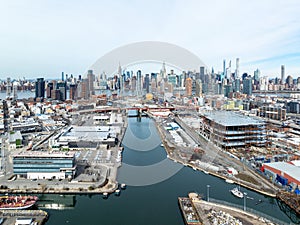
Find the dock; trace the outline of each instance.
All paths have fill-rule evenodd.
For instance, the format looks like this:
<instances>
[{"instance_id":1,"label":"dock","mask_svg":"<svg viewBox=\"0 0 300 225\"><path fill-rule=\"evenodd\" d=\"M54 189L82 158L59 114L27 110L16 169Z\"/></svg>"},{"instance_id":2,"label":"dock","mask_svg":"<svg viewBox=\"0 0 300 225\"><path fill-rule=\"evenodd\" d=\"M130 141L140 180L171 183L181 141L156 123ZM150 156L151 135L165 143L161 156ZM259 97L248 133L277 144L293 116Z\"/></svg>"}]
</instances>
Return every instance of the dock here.
<instances>
[{"instance_id":1,"label":"dock","mask_svg":"<svg viewBox=\"0 0 300 225\"><path fill-rule=\"evenodd\" d=\"M254 224L258 225L275 224L285 225L289 224L279 220L272 217L256 211L251 209L244 210L238 205L230 204L220 201L212 199L210 200L214 200L209 202L201 199L196 193L190 193L188 198L179 198L181 202L187 203L186 211L182 210L183 206L181 208L185 220L187 225L193 225L197 224L206 225L211 225L224 224L226 221L226 224ZM186 220L188 214L197 215L194 217L198 219L198 223L187 223L191 221Z\"/></svg>"},{"instance_id":2,"label":"dock","mask_svg":"<svg viewBox=\"0 0 300 225\"><path fill-rule=\"evenodd\" d=\"M3 218L3 222L2 225L9 225L16 224L16 222L22 220L27 220L25 221L31 220L32 223L31 224L37 225L41 225L45 224L48 218L48 213L42 210L0 210L0 218Z\"/></svg>"},{"instance_id":3,"label":"dock","mask_svg":"<svg viewBox=\"0 0 300 225\"><path fill-rule=\"evenodd\" d=\"M178 201L184 220L186 225L201 225L200 219L194 207L190 198L180 197L178 197Z\"/></svg>"}]
</instances>

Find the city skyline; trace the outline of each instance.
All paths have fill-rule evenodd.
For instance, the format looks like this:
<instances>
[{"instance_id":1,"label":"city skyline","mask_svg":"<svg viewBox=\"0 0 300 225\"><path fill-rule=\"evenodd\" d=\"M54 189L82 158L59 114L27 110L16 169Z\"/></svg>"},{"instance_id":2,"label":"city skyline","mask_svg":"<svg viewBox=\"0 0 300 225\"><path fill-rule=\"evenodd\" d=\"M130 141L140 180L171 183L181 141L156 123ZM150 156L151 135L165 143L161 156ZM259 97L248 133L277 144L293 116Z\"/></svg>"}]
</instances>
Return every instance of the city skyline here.
<instances>
[{"instance_id":1,"label":"city skyline","mask_svg":"<svg viewBox=\"0 0 300 225\"><path fill-rule=\"evenodd\" d=\"M299 1L286 1L282 2L260 1L245 2L239 1L220 1L208 2L190 1L186 3L182 1L146 2L131 1L127 2L90 1L88 5L80 1L39 1L32 0L24 2L20 1L2 2L0 17L5 22L1 26L0 45L2 50L0 56L0 76L16 78L29 77L35 78L43 76L47 79L56 78L63 71L76 75L85 73L89 66L106 53L120 46L134 42L151 40L167 42L178 45L189 50L198 56L209 68L214 67L215 71L222 71L222 63L225 58L228 65L231 59L233 69L235 66L235 58L240 58L240 73L246 72L253 74L254 69L259 68L263 76L280 77L281 65L285 65L285 74L298 78L300 69L296 62L300 60L299 45L299 18L297 11L300 7Z\"/></svg>"}]
</instances>

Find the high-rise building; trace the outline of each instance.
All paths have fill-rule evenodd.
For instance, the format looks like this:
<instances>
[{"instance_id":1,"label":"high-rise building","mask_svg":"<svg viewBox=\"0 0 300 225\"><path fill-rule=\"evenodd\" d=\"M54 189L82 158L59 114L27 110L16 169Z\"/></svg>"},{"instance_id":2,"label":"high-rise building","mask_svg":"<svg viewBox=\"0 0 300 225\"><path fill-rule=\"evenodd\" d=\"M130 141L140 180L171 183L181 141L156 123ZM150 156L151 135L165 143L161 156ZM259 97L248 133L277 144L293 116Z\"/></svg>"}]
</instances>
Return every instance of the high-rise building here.
<instances>
[{"instance_id":1,"label":"high-rise building","mask_svg":"<svg viewBox=\"0 0 300 225\"><path fill-rule=\"evenodd\" d=\"M203 83L204 81L205 71L205 67L203 66L201 66L200 69L200 78L202 81Z\"/></svg>"},{"instance_id":2,"label":"high-rise building","mask_svg":"<svg viewBox=\"0 0 300 225\"><path fill-rule=\"evenodd\" d=\"M290 75L288 75L286 79L286 82L289 88L291 88L293 85L293 77Z\"/></svg>"},{"instance_id":3,"label":"high-rise building","mask_svg":"<svg viewBox=\"0 0 300 225\"><path fill-rule=\"evenodd\" d=\"M77 84L73 84L75 83L71 84L70 85L70 97L68 97L72 100L76 100L77 98Z\"/></svg>"},{"instance_id":4,"label":"high-rise building","mask_svg":"<svg viewBox=\"0 0 300 225\"><path fill-rule=\"evenodd\" d=\"M7 78L6 89L6 97L9 98L11 97L11 88L12 90L11 78L9 77Z\"/></svg>"},{"instance_id":5,"label":"high-rise building","mask_svg":"<svg viewBox=\"0 0 300 225\"><path fill-rule=\"evenodd\" d=\"M88 70L87 78L88 80L88 98L92 95L96 94L95 93L94 84L95 79L95 75L93 74L93 70Z\"/></svg>"},{"instance_id":6,"label":"high-rise building","mask_svg":"<svg viewBox=\"0 0 300 225\"><path fill-rule=\"evenodd\" d=\"M16 100L18 96L17 93L18 87L17 82L14 82L13 85L13 99Z\"/></svg>"},{"instance_id":7,"label":"high-rise building","mask_svg":"<svg viewBox=\"0 0 300 225\"><path fill-rule=\"evenodd\" d=\"M65 101L67 97L67 86L65 81L59 81L57 84L57 85L56 89L60 91L60 98L56 100L58 100Z\"/></svg>"},{"instance_id":8,"label":"high-rise building","mask_svg":"<svg viewBox=\"0 0 300 225\"><path fill-rule=\"evenodd\" d=\"M243 81L243 93L248 95L252 95L252 78L250 77L246 77Z\"/></svg>"},{"instance_id":9,"label":"high-rise building","mask_svg":"<svg viewBox=\"0 0 300 225\"><path fill-rule=\"evenodd\" d=\"M260 83L259 82L260 76L260 70L258 69L257 68L254 72L254 84Z\"/></svg>"},{"instance_id":10,"label":"high-rise building","mask_svg":"<svg viewBox=\"0 0 300 225\"><path fill-rule=\"evenodd\" d=\"M141 70L138 70L137 73L136 89L136 94L137 96L141 96L142 94L142 74Z\"/></svg>"},{"instance_id":11,"label":"high-rise building","mask_svg":"<svg viewBox=\"0 0 300 225\"><path fill-rule=\"evenodd\" d=\"M37 80L35 84L35 97L38 98L44 98L45 94L45 83L44 78L37 78Z\"/></svg>"},{"instance_id":12,"label":"high-rise building","mask_svg":"<svg viewBox=\"0 0 300 225\"><path fill-rule=\"evenodd\" d=\"M285 66L283 65L281 65L281 84L284 84L285 82Z\"/></svg>"},{"instance_id":13,"label":"high-rise building","mask_svg":"<svg viewBox=\"0 0 300 225\"><path fill-rule=\"evenodd\" d=\"M145 81L144 81L146 92L146 93L150 93L150 78L149 74L146 74L145 77Z\"/></svg>"},{"instance_id":14,"label":"high-rise building","mask_svg":"<svg viewBox=\"0 0 300 225\"><path fill-rule=\"evenodd\" d=\"M52 82L50 82L47 84L46 93L46 97L48 98L52 98L51 93L54 88L54 86Z\"/></svg>"},{"instance_id":15,"label":"high-rise building","mask_svg":"<svg viewBox=\"0 0 300 225\"><path fill-rule=\"evenodd\" d=\"M230 93L232 92L232 85L228 84L226 85L224 85L224 96L228 98Z\"/></svg>"},{"instance_id":16,"label":"high-rise building","mask_svg":"<svg viewBox=\"0 0 300 225\"><path fill-rule=\"evenodd\" d=\"M236 59L236 65L235 78L238 79L239 79L239 60L241 59L237 58Z\"/></svg>"},{"instance_id":17,"label":"high-rise building","mask_svg":"<svg viewBox=\"0 0 300 225\"><path fill-rule=\"evenodd\" d=\"M202 84L201 79L200 79L196 81L196 86L195 95L198 97L202 96Z\"/></svg>"},{"instance_id":18,"label":"high-rise building","mask_svg":"<svg viewBox=\"0 0 300 225\"><path fill-rule=\"evenodd\" d=\"M188 77L185 82L186 94L188 96L192 96L192 86L193 80L189 77Z\"/></svg>"}]
</instances>

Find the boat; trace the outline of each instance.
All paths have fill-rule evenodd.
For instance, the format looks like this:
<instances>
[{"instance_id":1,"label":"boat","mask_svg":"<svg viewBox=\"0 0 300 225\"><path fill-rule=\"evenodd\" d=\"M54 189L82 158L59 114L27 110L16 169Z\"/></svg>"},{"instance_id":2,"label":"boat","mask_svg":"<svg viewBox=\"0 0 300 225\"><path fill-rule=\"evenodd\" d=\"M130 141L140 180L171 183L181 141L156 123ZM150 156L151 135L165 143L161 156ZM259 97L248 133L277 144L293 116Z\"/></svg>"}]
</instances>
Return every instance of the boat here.
<instances>
[{"instance_id":1,"label":"boat","mask_svg":"<svg viewBox=\"0 0 300 225\"><path fill-rule=\"evenodd\" d=\"M164 147L164 144L159 145L162 147Z\"/></svg>"},{"instance_id":2,"label":"boat","mask_svg":"<svg viewBox=\"0 0 300 225\"><path fill-rule=\"evenodd\" d=\"M108 198L108 193L106 192L103 193L103 198L106 198L104 199Z\"/></svg>"},{"instance_id":3,"label":"boat","mask_svg":"<svg viewBox=\"0 0 300 225\"><path fill-rule=\"evenodd\" d=\"M37 202L38 198L37 196L10 196L6 195L4 196L0 196L0 210L7 209L17 209L15 210L26 209L32 207Z\"/></svg>"},{"instance_id":4,"label":"boat","mask_svg":"<svg viewBox=\"0 0 300 225\"><path fill-rule=\"evenodd\" d=\"M126 188L126 184L124 183L122 183L121 186L122 189L125 189Z\"/></svg>"},{"instance_id":5,"label":"boat","mask_svg":"<svg viewBox=\"0 0 300 225\"><path fill-rule=\"evenodd\" d=\"M118 188L115 192L115 195L118 196L120 195L120 190Z\"/></svg>"},{"instance_id":6,"label":"boat","mask_svg":"<svg viewBox=\"0 0 300 225\"><path fill-rule=\"evenodd\" d=\"M205 170L202 171L206 174L209 174L209 172Z\"/></svg>"},{"instance_id":7,"label":"boat","mask_svg":"<svg viewBox=\"0 0 300 225\"><path fill-rule=\"evenodd\" d=\"M239 198L243 198L244 196L244 194L236 187L231 190L230 191L233 195Z\"/></svg>"},{"instance_id":8,"label":"boat","mask_svg":"<svg viewBox=\"0 0 300 225\"><path fill-rule=\"evenodd\" d=\"M230 179L226 179L225 182L230 184L234 184L235 182L234 181Z\"/></svg>"}]
</instances>

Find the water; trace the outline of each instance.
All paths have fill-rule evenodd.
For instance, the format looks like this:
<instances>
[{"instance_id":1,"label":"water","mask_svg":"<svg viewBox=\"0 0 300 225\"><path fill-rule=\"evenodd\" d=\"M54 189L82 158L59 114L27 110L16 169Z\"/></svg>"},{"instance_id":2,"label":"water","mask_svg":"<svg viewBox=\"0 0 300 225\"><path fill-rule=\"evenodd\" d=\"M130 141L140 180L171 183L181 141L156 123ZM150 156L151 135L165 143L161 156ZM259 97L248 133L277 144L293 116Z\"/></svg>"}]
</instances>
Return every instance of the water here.
<instances>
[{"instance_id":1,"label":"water","mask_svg":"<svg viewBox=\"0 0 300 225\"><path fill-rule=\"evenodd\" d=\"M19 99L24 99L22 98L28 99L26 98L31 98L35 97L35 92L29 91L19 91L17 92L18 98ZM0 91L0 99L6 99L6 92L4 91Z\"/></svg>"},{"instance_id":2,"label":"water","mask_svg":"<svg viewBox=\"0 0 300 225\"><path fill-rule=\"evenodd\" d=\"M244 200L236 198L229 192L234 186L220 179L192 169L188 167L183 167L175 175L164 181L156 184L145 186L127 186L127 189L122 191L120 196L110 195L106 200L100 195L76 195L73 205L70 209L62 210L46 210L50 215L47 225L67 224L71 225L80 225L84 224L91 225L105 224L124 225L138 224L149 225L169 224L180 225L184 224L178 205L177 196L186 196L190 191L195 191L206 197L207 185L210 184L210 197L216 199L242 205ZM151 151L140 151L139 143L135 143L129 147L124 146L123 160L125 165L132 165L137 166L137 168L158 162L166 159L166 155L162 147L160 147L160 141L157 137L157 133L153 129L153 121L147 118L143 118L139 123L136 118L129 118L128 120L130 125L124 138L126 143L131 140L147 138L156 147ZM241 190L254 200L247 199L247 206L256 210L284 221L289 222L289 218L280 210L274 198L270 198L243 188ZM120 167L119 180L125 179L123 169ZM57 195L47 195L47 198L64 198ZM259 198L263 202L257 205ZM148 138L152 134L155 138ZM135 171L138 175L139 170ZM143 176L148 176L148 173Z\"/></svg>"}]
</instances>

